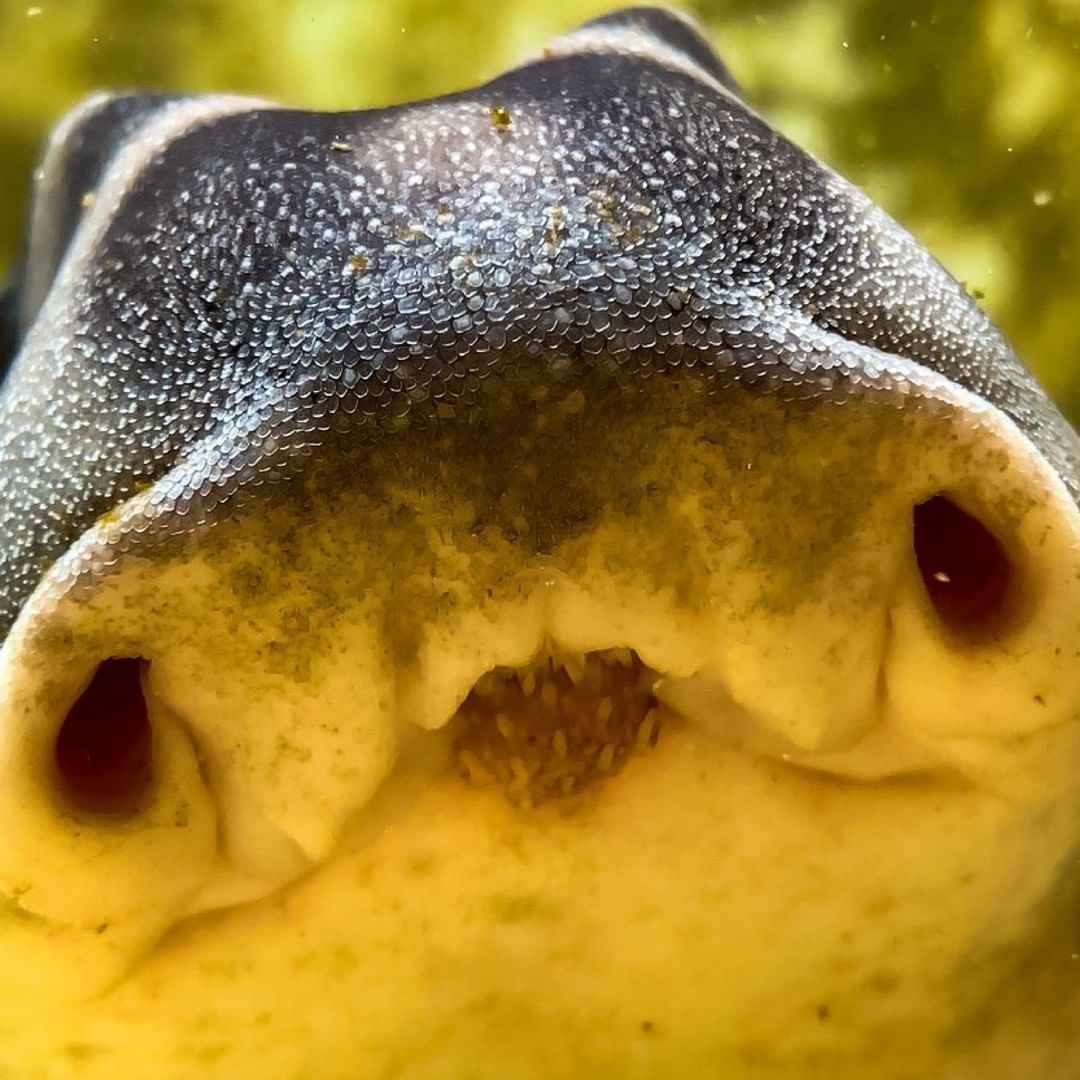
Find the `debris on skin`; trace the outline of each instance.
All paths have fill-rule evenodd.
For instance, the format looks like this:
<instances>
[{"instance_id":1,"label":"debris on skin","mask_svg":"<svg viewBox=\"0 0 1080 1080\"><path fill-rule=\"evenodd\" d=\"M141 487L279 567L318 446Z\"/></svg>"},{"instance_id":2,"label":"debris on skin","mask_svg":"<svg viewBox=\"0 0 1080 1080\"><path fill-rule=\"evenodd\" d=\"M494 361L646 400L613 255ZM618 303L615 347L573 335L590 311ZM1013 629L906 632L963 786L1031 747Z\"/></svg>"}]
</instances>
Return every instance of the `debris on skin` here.
<instances>
[{"instance_id":1,"label":"debris on skin","mask_svg":"<svg viewBox=\"0 0 1080 1080\"><path fill-rule=\"evenodd\" d=\"M566 207L560 204L551 208L548 219L547 242L550 248L557 249L566 230L567 212Z\"/></svg>"},{"instance_id":2,"label":"debris on skin","mask_svg":"<svg viewBox=\"0 0 1080 1080\"><path fill-rule=\"evenodd\" d=\"M511 805L525 809L575 794L594 782L618 773L633 754L646 752L656 745L661 730L661 714L653 690L658 678L630 649L615 649L578 656L543 657L522 670L496 669L482 676L455 715L455 757L464 778L479 786L500 786Z\"/></svg>"},{"instance_id":3,"label":"debris on skin","mask_svg":"<svg viewBox=\"0 0 1080 1080\"><path fill-rule=\"evenodd\" d=\"M367 271L369 267L369 260L367 255L362 252L355 252L349 258L344 269L345 275L354 274L361 274Z\"/></svg>"},{"instance_id":4,"label":"debris on skin","mask_svg":"<svg viewBox=\"0 0 1080 1080\"><path fill-rule=\"evenodd\" d=\"M497 131L501 133L508 132L511 128L513 123L510 111L504 105L494 105L489 108L489 114L492 126Z\"/></svg>"},{"instance_id":5,"label":"debris on skin","mask_svg":"<svg viewBox=\"0 0 1080 1080\"><path fill-rule=\"evenodd\" d=\"M430 240L430 237L422 225L412 222L402 222L393 224L391 231L393 238L404 243L418 243Z\"/></svg>"}]
</instances>

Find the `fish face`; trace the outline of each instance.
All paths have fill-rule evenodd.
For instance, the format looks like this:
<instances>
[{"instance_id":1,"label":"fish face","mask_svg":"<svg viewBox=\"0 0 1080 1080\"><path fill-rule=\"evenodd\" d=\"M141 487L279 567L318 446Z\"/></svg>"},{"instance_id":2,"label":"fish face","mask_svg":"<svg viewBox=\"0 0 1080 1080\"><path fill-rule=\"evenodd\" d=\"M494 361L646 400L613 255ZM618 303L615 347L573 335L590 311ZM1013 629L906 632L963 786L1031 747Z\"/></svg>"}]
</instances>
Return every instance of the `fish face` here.
<instances>
[{"instance_id":1,"label":"fish face","mask_svg":"<svg viewBox=\"0 0 1080 1080\"><path fill-rule=\"evenodd\" d=\"M638 8L588 24L496 81L460 95L378 111L320 115L238 97L97 97L60 124L44 157L14 314L15 353L0 396L0 759L2 763L0 1062L17 1076L519 1076L886 1077L901 1074L1072 1077L1080 1050L1075 964L1080 887L1077 438L996 330L929 254L849 184L779 135L744 102L728 71L682 16Z\"/></svg>"}]
</instances>

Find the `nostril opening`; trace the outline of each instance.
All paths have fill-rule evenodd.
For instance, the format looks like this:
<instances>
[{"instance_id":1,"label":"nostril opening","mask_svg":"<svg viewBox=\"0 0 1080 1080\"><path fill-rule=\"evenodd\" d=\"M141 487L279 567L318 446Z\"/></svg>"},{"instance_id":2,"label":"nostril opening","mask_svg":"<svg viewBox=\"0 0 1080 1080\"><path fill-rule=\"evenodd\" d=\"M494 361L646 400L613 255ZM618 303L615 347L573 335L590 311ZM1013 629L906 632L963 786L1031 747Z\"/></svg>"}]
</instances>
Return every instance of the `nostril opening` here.
<instances>
[{"instance_id":1,"label":"nostril opening","mask_svg":"<svg viewBox=\"0 0 1080 1080\"><path fill-rule=\"evenodd\" d=\"M99 665L89 684L71 707L59 731L54 748L54 760L62 789L69 800L83 810L108 813L127 813L136 810L152 779L152 733L146 701L142 690L141 677L144 661L139 658L110 658Z\"/></svg>"},{"instance_id":2,"label":"nostril opening","mask_svg":"<svg viewBox=\"0 0 1080 1080\"><path fill-rule=\"evenodd\" d=\"M944 495L936 495L915 507L913 525L915 555L926 591L939 617L949 630L968 637L991 633L999 629L1009 598L1013 567L1004 547L987 527Z\"/></svg>"}]
</instances>

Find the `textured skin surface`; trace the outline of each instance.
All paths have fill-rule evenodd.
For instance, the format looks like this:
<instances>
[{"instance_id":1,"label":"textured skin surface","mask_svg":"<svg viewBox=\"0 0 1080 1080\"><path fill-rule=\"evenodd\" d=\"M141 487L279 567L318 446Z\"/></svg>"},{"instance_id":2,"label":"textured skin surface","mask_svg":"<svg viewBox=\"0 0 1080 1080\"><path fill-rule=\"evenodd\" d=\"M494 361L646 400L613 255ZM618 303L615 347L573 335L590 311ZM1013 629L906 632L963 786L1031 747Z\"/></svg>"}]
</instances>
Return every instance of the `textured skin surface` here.
<instances>
[{"instance_id":1,"label":"textured skin surface","mask_svg":"<svg viewBox=\"0 0 1080 1080\"><path fill-rule=\"evenodd\" d=\"M19 310L21 343L0 396L0 631L5 633L42 574L90 524L132 493L170 474L125 533L191 528L237 491L286 472L335 430L357 441L431 421L447 406L467 408L480 379L568 356L578 365L608 365L619 380L638 380L681 363L800 394L840 396L858 387L886 392L939 375L974 392L1012 419L1077 496L1077 438L994 328L938 264L851 186L776 133L736 97L730 76L695 32L674 15L640 10L610 16L558 42L535 61L467 94L380 111L319 115L226 98L93 100L57 131L42 171Z\"/></svg>"},{"instance_id":2,"label":"textured skin surface","mask_svg":"<svg viewBox=\"0 0 1080 1080\"><path fill-rule=\"evenodd\" d=\"M319 117L234 98L96 98L58 128L43 168L19 300L22 348L4 391L1 449L5 619L22 606L0 653L0 1074L46 1078L179 1077L662 1077L1076 1080L1080 733L1075 438L964 292L895 225L740 105L728 74L676 16L629 13L584 28L493 85L458 97L377 113ZM489 672L614 649L636 651L661 704L662 735L612 776L600 751L575 758L589 783L525 811L466 767L484 731L461 734L461 703ZM109 724L115 704L91 710L84 690L105 657L140 657L153 771L131 814L96 814L56 759L73 713ZM965 632L930 600L911 509L940 492L980 520L1005 547L1010 587L993 619ZM544 751L525 708L493 720ZM516 779L530 774L524 754L498 759Z\"/></svg>"}]
</instances>

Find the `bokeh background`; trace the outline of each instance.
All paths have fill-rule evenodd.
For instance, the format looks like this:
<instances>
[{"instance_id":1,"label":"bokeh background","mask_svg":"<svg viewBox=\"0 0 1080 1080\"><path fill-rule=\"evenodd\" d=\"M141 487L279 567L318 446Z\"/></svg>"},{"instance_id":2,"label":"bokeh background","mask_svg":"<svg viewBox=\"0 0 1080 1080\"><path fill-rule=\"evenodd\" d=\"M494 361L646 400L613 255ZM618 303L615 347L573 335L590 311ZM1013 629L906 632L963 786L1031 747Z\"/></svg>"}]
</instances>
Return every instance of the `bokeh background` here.
<instances>
[{"instance_id":1,"label":"bokeh background","mask_svg":"<svg viewBox=\"0 0 1080 1080\"><path fill-rule=\"evenodd\" d=\"M1076 424L1080 415L1080 0L689 0L681 5L699 17L755 105L791 136L857 182L922 240L989 310ZM229 89L319 108L357 108L450 91L491 76L562 29L617 6L609 0L0 0L0 273L17 252L31 170L47 128L77 99L97 88Z\"/></svg>"}]
</instances>

